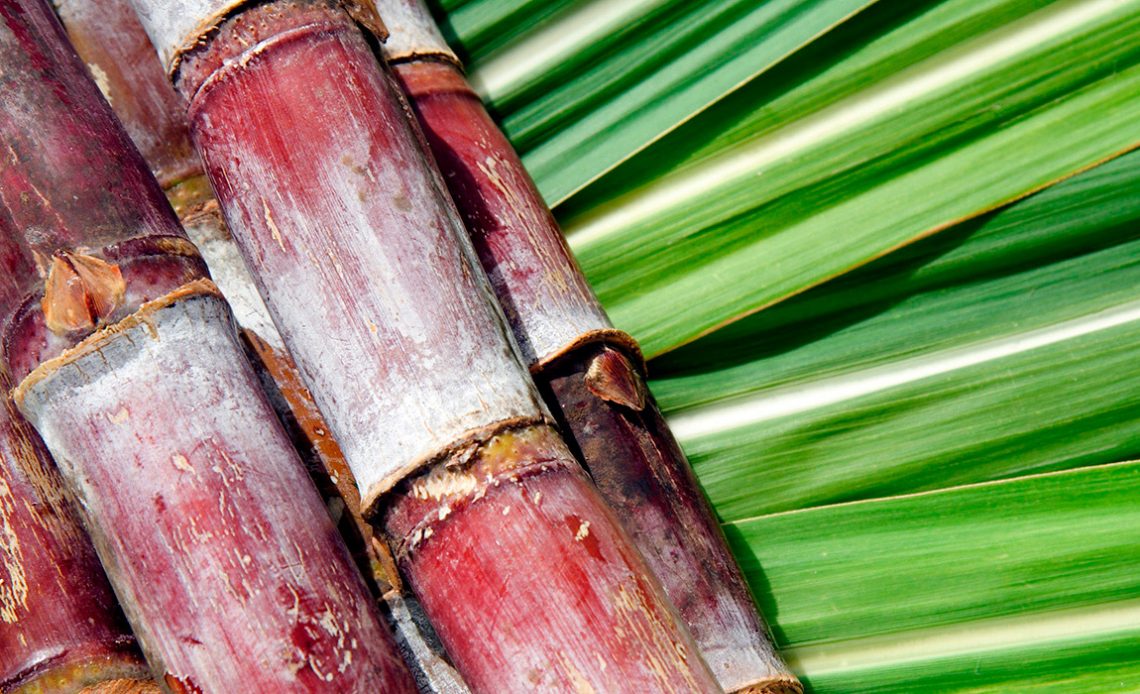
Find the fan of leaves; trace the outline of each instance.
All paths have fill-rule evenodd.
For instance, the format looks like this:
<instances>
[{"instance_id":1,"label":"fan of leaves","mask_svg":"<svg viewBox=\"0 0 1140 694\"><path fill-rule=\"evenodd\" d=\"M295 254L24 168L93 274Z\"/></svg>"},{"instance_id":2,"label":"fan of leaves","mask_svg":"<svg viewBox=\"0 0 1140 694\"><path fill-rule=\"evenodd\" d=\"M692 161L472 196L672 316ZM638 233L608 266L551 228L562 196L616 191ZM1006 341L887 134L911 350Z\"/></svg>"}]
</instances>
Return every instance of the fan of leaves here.
<instances>
[{"instance_id":1,"label":"fan of leaves","mask_svg":"<svg viewBox=\"0 0 1140 694\"><path fill-rule=\"evenodd\" d=\"M1125 154L1140 143L1140 0L952 0L898 3L863 0L437 0L438 17L562 222L574 250L617 324L640 338L651 360L652 385L714 504L785 653L814 691L1133 691L1140 674L1140 462L1140 400L1140 154Z\"/></svg>"}]
</instances>

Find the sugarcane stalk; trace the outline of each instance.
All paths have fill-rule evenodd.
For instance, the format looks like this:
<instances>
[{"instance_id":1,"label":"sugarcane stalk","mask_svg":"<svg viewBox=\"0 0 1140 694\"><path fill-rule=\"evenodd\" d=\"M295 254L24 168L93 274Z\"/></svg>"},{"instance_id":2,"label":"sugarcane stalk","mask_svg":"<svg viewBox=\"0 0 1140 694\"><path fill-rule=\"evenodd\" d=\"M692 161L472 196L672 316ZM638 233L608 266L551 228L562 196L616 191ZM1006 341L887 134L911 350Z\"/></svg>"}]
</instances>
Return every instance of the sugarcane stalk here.
<instances>
[{"instance_id":1,"label":"sugarcane stalk","mask_svg":"<svg viewBox=\"0 0 1140 694\"><path fill-rule=\"evenodd\" d=\"M176 10L161 1L134 3L189 108L191 130L227 220L306 383L340 444L361 490L363 504L392 539L401 568L467 683L476 691L582 690L609 691L716 691L715 684L652 575L553 429L474 262L465 234L391 80L360 27L338 2L191 2Z\"/></svg>"},{"instance_id":2,"label":"sugarcane stalk","mask_svg":"<svg viewBox=\"0 0 1140 694\"><path fill-rule=\"evenodd\" d=\"M714 515L686 459L646 387L644 364L634 339L614 329L571 254L555 221L520 159L463 76L460 63L441 36L422 0L378 0L377 6L391 33L384 50L421 126L474 243L476 251L537 382L608 503L616 510L691 630L707 662L726 691L799 691L799 684L778 657Z\"/></svg>"},{"instance_id":3,"label":"sugarcane stalk","mask_svg":"<svg viewBox=\"0 0 1140 694\"><path fill-rule=\"evenodd\" d=\"M370 588L383 602L383 613L394 633L397 646L409 667L420 692L424 694L467 694L471 692L451 662L418 601L405 589L387 541L361 516L359 492L340 447L332 436L311 395L301 380L295 364L283 348L272 346L251 330L242 330L242 338L253 355L252 362L274 407L307 463L311 475L326 501L330 515L337 523L359 567L370 580Z\"/></svg>"},{"instance_id":4,"label":"sugarcane stalk","mask_svg":"<svg viewBox=\"0 0 1140 694\"><path fill-rule=\"evenodd\" d=\"M173 692L292 691L416 691L362 581L244 355L228 308L151 174L87 74L47 4L36 0L0 0L0 79L6 97L0 107L0 138L6 150L0 177L0 251L17 268L0 299L4 320L4 362L19 383L12 396L52 453L127 616L157 677Z\"/></svg>"},{"instance_id":5,"label":"sugarcane stalk","mask_svg":"<svg viewBox=\"0 0 1140 694\"><path fill-rule=\"evenodd\" d=\"M335 441L324 432L325 426L304 388L218 210L198 156L191 143L183 104L167 79L141 24L127 0L52 0L72 44L170 200L184 228L207 264L211 278L226 296L242 330L243 341L278 413L288 420L287 430L294 436L306 462L320 461L312 470L319 488L329 492L325 500L335 514L350 519L352 514L336 513L337 500L346 508L357 493ZM350 536L369 529L362 521L358 526L341 528ZM351 548L366 555L370 534Z\"/></svg>"},{"instance_id":6,"label":"sugarcane stalk","mask_svg":"<svg viewBox=\"0 0 1140 694\"><path fill-rule=\"evenodd\" d=\"M7 397L8 380L0 374L0 386L5 394L0 411L0 691L33 694L45 692L107 691L119 686L136 693L157 692L133 637L123 617L90 542L81 527L56 471L39 438L15 411Z\"/></svg>"},{"instance_id":7,"label":"sugarcane stalk","mask_svg":"<svg viewBox=\"0 0 1140 694\"><path fill-rule=\"evenodd\" d=\"M422 610L403 588L387 545L360 516L359 493L341 451L304 386L222 218L189 135L184 105L171 85L133 9L126 0L53 0L54 6L76 50L169 198L185 229L206 262L212 278L229 301L239 325L246 350L273 407L289 433L372 592L383 599L383 612L395 631L396 640L422 691L438 694L460 694L467 691L422 615Z\"/></svg>"}]
</instances>

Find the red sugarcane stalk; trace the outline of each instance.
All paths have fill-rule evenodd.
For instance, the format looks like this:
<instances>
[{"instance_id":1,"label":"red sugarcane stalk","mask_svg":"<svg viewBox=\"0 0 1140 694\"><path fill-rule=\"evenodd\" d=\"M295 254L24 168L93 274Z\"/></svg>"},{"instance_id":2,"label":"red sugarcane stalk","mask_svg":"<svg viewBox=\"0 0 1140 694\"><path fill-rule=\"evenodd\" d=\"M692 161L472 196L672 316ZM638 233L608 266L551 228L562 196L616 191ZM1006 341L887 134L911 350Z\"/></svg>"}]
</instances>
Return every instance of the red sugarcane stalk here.
<instances>
[{"instance_id":1,"label":"red sugarcane stalk","mask_svg":"<svg viewBox=\"0 0 1140 694\"><path fill-rule=\"evenodd\" d=\"M410 102L473 240L480 259L536 379L604 496L623 521L689 626L707 662L726 691L799 691L799 685L777 656L712 511L687 462L644 383L645 371L638 347L631 337L614 329L570 253L556 223L519 158L466 81L457 60L440 35L422 0L378 0L377 6L391 33L384 50Z\"/></svg>"},{"instance_id":2,"label":"red sugarcane stalk","mask_svg":"<svg viewBox=\"0 0 1140 694\"><path fill-rule=\"evenodd\" d=\"M397 641L423 691L457 694L467 690L424 620L417 618L423 611L402 588L389 548L360 516L359 497L355 482L340 450L299 375L226 228L189 135L184 105L168 80L141 24L127 0L52 0L72 42L171 201L189 235L204 256L212 277L231 304L256 369L273 405L307 465L336 523L376 595L383 597L386 615L396 631Z\"/></svg>"},{"instance_id":3,"label":"red sugarcane stalk","mask_svg":"<svg viewBox=\"0 0 1140 694\"><path fill-rule=\"evenodd\" d=\"M290 419L291 429L302 440L299 447L307 459L319 461L318 486L328 491L327 502L334 505L343 494L358 495L334 440L319 433L326 427L300 384L297 374L217 209L198 156L191 143L183 104L167 79L141 24L127 0L53 0L54 6L76 50L171 201L183 225L206 261L211 277L227 297L243 330L261 376L267 373L272 404ZM360 544L371 540L369 534Z\"/></svg>"},{"instance_id":4,"label":"red sugarcane stalk","mask_svg":"<svg viewBox=\"0 0 1140 694\"><path fill-rule=\"evenodd\" d=\"M643 562L553 430L478 272L462 229L393 85L357 24L334 2L193 2L194 12L175 12L164 2L134 2L190 107L191 130L231 228L254 272L276 322L353 469L366 507L374 507L393 541L403 570L468 684L478 691L568 690L591 687L597 691L716 691L715 684Z\"/></svg>"},{"instance_id":5,"label":"red sugarcane stalk","mask_svg":"<svg viewBox=\"0 0 1140 694\"><path fill-rule=\"evenodd\" d=\"M6 99L0 106L0 139L7 149L0 177L2 256L22 261L0 301L5 319L4 358L19 386L13 395L56 459L124 609L154 669L169 690L190 692L271 691L415 691L361 580L243 354L228 307L206 275L204 264L183 234L159 186L109 110L46 4L35 0L0 0L0 74Z\"/></svg>"},{"instance_id":6,"label":"red sugarcane stalk","mask_svg":"<svg viewBox=\"0 0 1140 694\"><path fill-rule=\"evenodd\" d=\"M157 692L92 547L78 521L53 464L38 437L9 405L7 379L0 375L5 402L0 408L0 691L28 694L79 690L87 686L92 691ZM1 285L21 269L17 266L6 265Z\"/></svg>"}]
</instances>

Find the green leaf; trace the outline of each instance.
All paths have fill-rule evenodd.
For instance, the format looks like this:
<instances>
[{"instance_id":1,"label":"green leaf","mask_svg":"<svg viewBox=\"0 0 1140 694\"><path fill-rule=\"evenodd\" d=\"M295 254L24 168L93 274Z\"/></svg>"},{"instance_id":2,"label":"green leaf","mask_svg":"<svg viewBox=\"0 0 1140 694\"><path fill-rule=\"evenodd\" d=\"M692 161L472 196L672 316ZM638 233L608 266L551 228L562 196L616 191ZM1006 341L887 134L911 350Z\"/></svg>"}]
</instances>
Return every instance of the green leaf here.
<instances>
[{"instance_id":1,"label":"green leaf","mask_svg":"<svg viewBox=\"0 0 1140 694\"><path fill-rule=\"evenodd\" d=\"M578 214L641 186L672 169L693 164L807 116L868 87L872 81L900 71L951 48L975 36L986 33L1048 6L1051 0L926 0L907 3L879 3L844 23L771 70L763 79L755 79L653 146L623 164L618 171L575 195L561 206L565 214Z\"/></svg>"},{"instance_id":2,"label":"green leaf","mask_svg":"<svg viewBox=\"0 0 1140 694\"><path fill-rule=\"evenodd\" d=\"M1122 671L1136 673L1134 653L1140 642L1140 520L1140 463L1125 463L915 495L770 515L729 524L726 530L763 609L790 658L816 691L913 691L977 687L1007 680L1035 680L1034 686L1063 686L1069 676L1082 676L1060 668L1082 649L1116 669L1099 680L1111 683ZM1134 656L1120 657L1129 648Z\"/></svg>"},{"instance_id":3,"label":"green leaf","mask_svg":"<svg viewBox=\"0 0 1140 694\"><path fill-rule=\"evenodd\" d=\"M1140 455L1140 370L1133 368L1133 345L1140 336L1140 153L1130 154L983 219L950 230L773 309L677 354L671 368L684 370L651 383L718 512L728 519L825 503L904 493L1045 470L1111 462Z\"/></svg>"},{"instance_id":4,"label":"green leaf","mask_svg":"<svg viewBox=\"0 0 1140 694\"><path fill-rule=\"evenodd\" d=\"M634 0L563 3L475 0L448 16L454 43L466 51L471 82L483 94L548 200L557 202L869 4L871 0Z\"/></svg>"},{"instance_id":5,"label":"green leaf","mask_svg":"<svg viewBox=\"0 0 1140 694\"><path fill-rule=\"evenodd\" d=\"M975 640L976 649L942 654L929 652L916 660L877 664L863 671L856 668L828 668L820 660L796 661L794 666L816 694L869 692L902 694L919 691L989 694L996 692L1055 692L1059 694L1101 694L1105 692L1133 692L1140 677L1140 665L1135 656L1140 644L1140 630L1133 626L1138 617L1136 603L1112 603L1096 608L1061 611L1038 618L965 624L949 632L962 633ZM1012 629L1037 632L1031 644L1009 643L1004 641ZM1134 623L1121 627L1116 619L1131 619ZM929 647L945 646L945 640L929 643ZM981 636L991 636L983 643Z\"/></svg>"},{"instance_id":6,"label":"green leaf","mask_svg":"<svg viewBox=\"0 0 1140 694\"><path fill-rule=\"evenodd\" d=\"M901 249L855 271L745 319L653 361L654 393L667 411L675 412L805 379L817 379L889 364L909 357L1036 328L1078 317L1127 300L1131 288L1101 281L1099 269L1087 260L1105 250L1134 241L1140 234L1140 153L1130 153L1000 210L969 221ZM1095 282L1091 286L1058 284L1082 278ZM1078 276L1067 276L1071 260Z\"/></svg>"},{"instance_id":7,"label":"green leaf","mask_svg":"<svg viewBox=\"0 0 1140 694\"><path fill-rule=\"evenodd\" d=\"M737 133L725 148L661 172L644 185L608 200L593 198L572 204L562 215L570 243L617 324L639 337L648 355L656 355L954 223L993 208L1135 146L1139 138L1133 125L1140 117L1140 59L1140 1L1065 0L929 54L930 32L922 20L916 41L905 40L911 23L904 22L878 42L872 41L794 90L799 94L838 93L840 98L806 114L795 99L772 108L746 139ZM847 93L845 62L882 68L860 72L860 89ZM991 22L1007 18L1009 7L984 15ZM694 134L699 118L676 136ZM966 12L970 2L948 3ZM710 115L722 128L724 114ZM918 60L903 69L905 58ZM965 36L961 28L948 38Z\"/></svg>"},{"instance_id":8,"label":"green leaf","mask_svg":"<svg viewBox=\"0 0 1140 694\"><path fill-rule=\"evenodd\" d=\"M561 219L575 251L618 325L636 334L652 359L652 384L712 501L788 660L814 692L1132 692L1140 678L1140 463L1116 461L1140 458L1140 375L1133 346L1140 340L1140 153L1120 155L1140 144L1140 0L922 0L904 3L837 2L440 0L452 36Z\"/></svg>"},{"instance_id":9,"label":"green leaf","mask_svg":"<svg viewBox=\"0 0 1140 694\"><path fill-rule=\"evenodd\" d=\"M465 60L476 62L516 40L573 4L577 0L546 0L542 3L531 0L444 0L435 3L440 27L446 39Z\"/></svg>"}]
</instances>

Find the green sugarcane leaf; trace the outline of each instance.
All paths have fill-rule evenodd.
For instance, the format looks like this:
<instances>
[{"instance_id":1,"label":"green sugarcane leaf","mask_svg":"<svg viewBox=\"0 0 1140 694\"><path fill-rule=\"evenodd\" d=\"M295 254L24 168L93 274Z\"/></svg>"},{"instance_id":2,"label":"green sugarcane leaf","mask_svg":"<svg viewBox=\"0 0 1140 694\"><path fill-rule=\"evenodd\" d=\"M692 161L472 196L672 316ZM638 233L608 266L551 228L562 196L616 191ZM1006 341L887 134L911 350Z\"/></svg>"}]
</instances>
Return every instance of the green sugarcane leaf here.
<instances>
[{"instance_id":1,"label":"green sugarcane leaf","mask_svg":"<svg viewBox=\"0 0 1140 694\"><path fill-rule=\"evenodd\" d=\"M635 189L672 170L693 165L809 115L860 92L877 81L1048 6L1053 0L929 0L909 3L878 3L816 40L766 74L741 88L654 145L623 163L619 169L565 201L559 208L565 216L577 215Z\"/></svg>"},{"instance_id":2,"label":"green sugarcane leaf","mask_svg":"<svg viewBox=\"0 0 1140 694\"><path fill-rule=\"evenodd\" d=\"M1135 126L1140 114L1140 1L1065 0L930 55L905 69L863 74L864 88L773 130L761 128L756 137L692 164L662 172L649 184L564 218L570 243L618 325L638 336L649 356L660 353L954 223L993 208L1135 146L1140 138Z\"/></svg>"},{"instance_id":3,"label":"green sugarcane leaf","mask_svg":"<svg viewBox=\"0 0 1140 694\"><path fill-rule=\"evenodd\" d=\"M850 694L864 692L904 694L919 691L988 694L995 692L1050 692L1069 694L1135 691L1140 675L1140 665L1135 656L1140 644L1140 628L1136 628L1136 603L1110 603L1098 608L1059 611L1038 617L967 623L933 636L926 646L934 649L948 644L938 636L954 638L959 644L939 654L929 653L915 660L875 664L868 668L838 667L810 655L794 665L814 693ZM1029 643L1005 643L1011 628L1036 633ZM974 640L974 648L960 648L963 640ZM1131 618L1133 624L1120 624Z\"/></svg>"},{"instance_id":4,"label":"green sugarcane leaf","mask_svg":"<svg viewBox=\"0 0 1140 694\"><path fill-rule=\"evenodd\" d=\"M1097 282L1100 271L1083 259L1140 237L1140 153L1130 153L1000 210L969 221L900 250L844 276L724 328L703 339L653 360L654 392L666 411L678 412L713 401L751 394L791 382L827 377L890 364L914 356L1012 334L1085 315L1127 299L1130 288L1101 282L1078 291L1058 291L1059 283L1078 278L1069 274L1070 261L1081 277Z\"/></svg>"},{"instance_id":5,"label":"green sugarcane leaf","mask_svg":"<svg viewBox=\"0 0 1140 694\"><path fill-rule=\"evenodd\" d=\"M1062 669L1067 651L1090 651L1118 671L1136 672L1134 658L1121 659L1121 649L1140 646L1140 503L1140 464L1132 462L949 489L936 492L770 515L731 523L725 528L758 598L788 656L816 691L905 691L962 689L1010 679L1037 680L1037 685L1064 683L1070 673Z\"/></svg>"},{"instance_id":6,"label":"green sugarcane leaf","mask_svg":"<svg viewBox=\"0 0 1140 694\"><path fill-rule=\"evenodd\" d=\"M558 3L485 0L467 3L446 17L452 41L467 58L471 81L484 96L549 201L557 202L866 6L873 0L635 0Z\"/></svg>"},{"instance_id":7,"label":"green sugarcane leaf","mask_svg":"<svg viewBox=\"0 0 1140 694\"><path fill-rule=\"evenodd\" d=\"M723 336L713 336L676 355L671 368L682 370L652 383L719 514L728 519L840 501L904 493L1045 470L1106 463L1140 455L1140 370L1132 368L1134 344L1140 333L1140 154L1130 154L982 219L945 232L742 323Z\"/></svg>"},{"instance_id":8,"label":"green sugarcane leaf","mask_svg":"<svg viewBox=\"0 0 1140 694\"><path fill-rule=\"evenodd\" d=\"M497 51L524 37L527 32L532 31L574 4L578 0L546 0L539 2L532 0L436 0L435 4L440 27L446 39L462 56L465 61L475 64L482 62Z\"/></svg>"}]
</instances>

